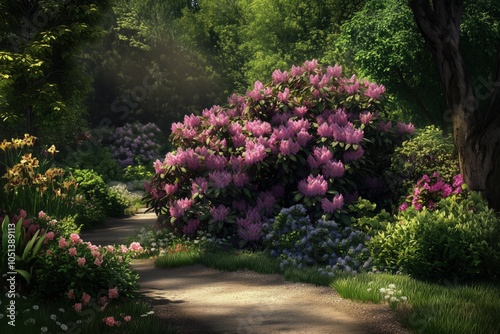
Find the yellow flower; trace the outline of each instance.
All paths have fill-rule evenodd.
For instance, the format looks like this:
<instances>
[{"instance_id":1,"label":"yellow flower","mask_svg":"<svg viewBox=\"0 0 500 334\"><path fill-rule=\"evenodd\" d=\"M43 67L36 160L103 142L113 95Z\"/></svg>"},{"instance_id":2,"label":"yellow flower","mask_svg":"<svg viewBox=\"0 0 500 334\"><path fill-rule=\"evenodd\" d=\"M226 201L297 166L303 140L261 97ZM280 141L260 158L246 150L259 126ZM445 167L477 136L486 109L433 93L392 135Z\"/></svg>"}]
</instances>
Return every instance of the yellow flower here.
<instances>
[{"instance_id":1,"label":"yellow flower","mask_svg":"<svg viewBox=\"0 0 500 334\"><path fill-rule=\"evenodd\" d=\"M34 145L34 143L37 138L38 137L32 136L26 133L24 136L24 143L29 147L33 147Z\"/></svg>"},{"instance_id":2,"label":"yellow flower","mask_svg":"<svg viewBox=\"0 0 500 334\"><path fill-rule=\"evenodd\" d=\"M57 152L60 152L58 151L57 151L55 146L53 144L47 151L53 155Z\"/></svg>"},{"instance_id":3,"label":"yellow flower","mask_svg":"<svg viewBox=\"0 0 500 334\"><path fill-rule=\"evenodd\" d=\"M19 139L16 139L12 138L12 145L15 149L20 148L22 148L24 145L25 144L23 140Z\"/></svg>"},{"instance_id":4,"label":"yellow flower","mask_svg":"<svg viewBox=\"0 0 500 334\"><path fill-rule=\"evenodd\" d=\"M9 142L5 139L0 143L0 150L1 148L4 152L5 151L11 147L11 143Z\"/></svg>"}]
</instances>

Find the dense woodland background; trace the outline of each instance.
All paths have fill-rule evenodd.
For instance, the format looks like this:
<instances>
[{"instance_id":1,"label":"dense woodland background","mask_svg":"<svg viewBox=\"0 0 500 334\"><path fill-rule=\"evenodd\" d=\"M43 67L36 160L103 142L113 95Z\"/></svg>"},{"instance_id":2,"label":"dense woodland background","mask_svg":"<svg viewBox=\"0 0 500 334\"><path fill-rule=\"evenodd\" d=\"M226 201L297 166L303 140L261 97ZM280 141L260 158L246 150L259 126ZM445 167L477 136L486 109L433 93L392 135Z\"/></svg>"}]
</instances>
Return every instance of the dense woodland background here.
<instances>
[{"instance_id":1,"label":"dense woodland background","mask_svg":"<svg viewBox=\"0 0 500 334\"><path fill-rule=\"evenodd\" d=\"M197 113L214 104L224 104L228 96L236 92L243 93L255 80L268 81L274 68L285 69L309 59L317 59L324 65L339 63L345 71L384 84L392 96L387 108L394 118L421 125L434 124L449 129L450 121L445 112L447 107L435 65L414 20L412 12L405 0L355 0L304 1L233 0L167 1L115 0L111 1L87 1L84 6L75 1L11 1L0 4L1 23L0 28L0 72L2 76L0 87L0 137L10 137L28 132L35 134L45 142L75 142L89 128L99 126L120 126L131 121L154 122L168 135L171 122L179 120L184 114ZM500 6L496 0L466 1L461 26L461 49L475 88L484 103L493 84L491 77L500 33Z\"/></svg>"}]
</instances>

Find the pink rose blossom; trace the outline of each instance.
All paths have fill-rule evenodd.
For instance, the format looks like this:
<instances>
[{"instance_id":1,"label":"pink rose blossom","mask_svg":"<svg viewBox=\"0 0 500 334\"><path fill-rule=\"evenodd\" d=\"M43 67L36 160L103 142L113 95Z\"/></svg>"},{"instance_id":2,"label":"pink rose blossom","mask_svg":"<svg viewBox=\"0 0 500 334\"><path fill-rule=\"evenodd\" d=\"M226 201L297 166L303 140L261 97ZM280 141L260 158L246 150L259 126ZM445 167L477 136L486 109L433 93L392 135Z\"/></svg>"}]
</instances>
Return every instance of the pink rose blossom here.
<instances>
[{"instance_id":1,"label":"pink rose blossom","mask_svg":"<svg viewBox=\"0 0 500 334\"><path fill-rule=\"evenodd\" d=\"M114 317L110 316L112 317L106 317L105 320L105 324L110 327L113 327L115 325L115 321Z\"/></svg>"},{"instance_id":2,"label":"pink rose blossom","mask_svg":"<svg viewBox=\"0 0 500 334\"><path fill-rule=\"evenodd\" d=\"M132 242L129 247L129 251L130 250L134 252L141 252L143 251L143 247L141 246L139 242Z\"/></svg>"},{"instance_id":3,"label":"pink rose blossom","mask_svg":"<svg viewBox=\"0 0 500 334\"><path fill-rule=\"evenodd\" d=\"M131 316L129 314L128 316L124 316L124 318L123 318L125 322L129 322L131 320Z\"/></svg>"},{"instance_id":4,"label":"pink rose blossom","mask_svg":"<svg viewBox=\"0 0 500 334\"><path fill-rule=\"evenodd\" d=\"M59 248L64 248L68 246L68 242L65 240L66 239L61 237L59 240Z\"/></svg>"},{"instance_id":5,"label":"pink rose blossom","mask_svg":"<svg viewBox=\"0 0 500 334\"><path fill-rule=\"evenodd\" d=\"M70 235L70 239L72 243L77 244L81 243L82 241L82 240L78 234L73 233L73 234Z\"/></svg>"},{"instance_id":6,"label":"pink rose blossom","mask_svg":"<svg viewBox=\"0 0 500 334\"><path fill-rule=\"evenodd\" d=\"M84 292L82 295L82 298L84 305L87 305L89 302L91 298L92 297L88 294Z\"/></svg>"},{"instance_id":7,"label":"pink rose blossom","mask_svg":"<svg viewBox=\"0 0 500 334\"><path fill-rule=\"evenodd\" d=\"M77 259L77 261L78 265L83 266L85 265L86 261L87 260L83 257L81 257Z\"/></svg>"},{"instance_id":8,"label":"pink rose blossom","mask_svg":"<svg viewBox=\"0 0 500 334\"><path fill-rule=\"evenodd\" d=\"M68 250L69 256L73 256L72 257L77 255L77 251L75 247L73 247Z\"/></svg>"},{"instance_id":9,"label":"pink rose blossom","mask_svg":"<svg viewBox=\"0 0 500 334\"><path fill-rule=\"evenodd\" d=\"M80 313L82 310L82 304L80 303L75 303L73 306L73 310L74 308L75 312Z\"/></svg>"},{"instance_id":10,"label":"pink rose blossom","mask_svg":"<svg viewBox=\"0 0 500 334\"><path fill-rule=\"evenodd\" d=\"M67 297L70 299L75 299L74 290L75 289L70 289L67 293Z\"/></svg>"},{"instance_id":11,"label":"pink rose blossom","mask_svg":"<svg viewBox=\"0 0 500 334\"><path fill-rule=\"evenodd\" d=\"M102 262L102 260L101 259L96 257L94 261L94 264L99 267L101 266Z\"/></svg>"},{"instance_id":12,"label":"pink rose blossom","mask_svg":"<svg viewBox=\"0 0 500 334\"><path fill-rule=\"evenodd\" d=\"M118 288L116 287L112 289L110 289L108 290L108 294L109 298L113 299L117 299L119 296Z\"/></svg>"}]
</instances>

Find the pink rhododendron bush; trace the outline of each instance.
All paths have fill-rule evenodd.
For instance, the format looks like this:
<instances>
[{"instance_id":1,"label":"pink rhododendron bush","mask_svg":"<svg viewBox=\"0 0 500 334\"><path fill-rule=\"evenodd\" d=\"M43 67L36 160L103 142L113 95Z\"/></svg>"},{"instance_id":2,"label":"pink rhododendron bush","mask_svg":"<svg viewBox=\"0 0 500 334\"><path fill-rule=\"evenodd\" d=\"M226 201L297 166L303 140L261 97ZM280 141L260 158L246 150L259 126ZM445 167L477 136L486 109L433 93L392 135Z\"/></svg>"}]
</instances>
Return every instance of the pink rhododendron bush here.
<instances>
[{"instance_id":1,"label":"pink rhododendron bush","mask_svg":"<svg viewBox=\"0 0 500 334\"><path fill-rule=\"evenodd\" d=\"M266 85L257 81L252 89L242 96L236 94L229 98L227 106L215 106L202 112L201 116L185 116L183 123L173 123L170 139L177 149L167 154L164 160L154 162L156 173L148 187L148 206L163 218L163 223L179 233L192 236L199 228L221 236L236 236L245 241L260 241L262 224L278 213L281 208L301 203L311 217L318 218L324 215L345 223L350 223L346 205L362 196L369 199L380 199L388 189L381 174L390 164L390 155L396 146L413 134L413 125L400 123L394 124L383 117L384 86L343 75L341 66L323 68L314 60L287 71L276 70L272 76L272 83Z\"/></svg>"}]
</instances>

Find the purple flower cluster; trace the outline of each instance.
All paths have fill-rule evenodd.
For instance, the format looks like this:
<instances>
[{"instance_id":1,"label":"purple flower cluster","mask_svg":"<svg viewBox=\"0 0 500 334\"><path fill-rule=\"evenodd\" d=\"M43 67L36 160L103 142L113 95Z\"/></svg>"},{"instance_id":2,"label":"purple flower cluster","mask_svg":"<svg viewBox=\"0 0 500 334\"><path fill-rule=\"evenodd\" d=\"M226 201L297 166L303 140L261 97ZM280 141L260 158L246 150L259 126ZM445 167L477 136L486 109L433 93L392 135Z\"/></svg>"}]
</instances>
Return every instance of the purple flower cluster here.
<instances>
[{"instance_id":1,"label":"purple flower cluster","mask_svg":"<svg viewBox=\"0 0 500 334\"><path fill-rule=\"evenodd\" d=\"M463 179L461 174L456 175L453 179L453 184L448 184L443 181L437 172L433 172L432 178L425 174L417 183L411 195L407 196L406 201L399 206L399 211L403 211L412 206L419 212L424 206L431 210L435 209L436 204L438 201L451 195L461 194L463 191Z\"/></svg>"},{"instance_id":2,"label":"purple flower cluster","mask_svg":"<svg viewBox=\"0 0 500 334\"><path fill-rule=\"evenodd\" d=\"M161 131L154 123L149 123L144 125L139 123L132 123L115 129L110 139L111 143L110 146L113 157L122 167L124 167L138 163L142 164L146 164L155 159L159 156L159 151L161 147L160 142L162 135Z\"/></svg>"},{"instance_id":3,"label":"purple flower cluster","mask_svg":"<svg viewBox=\"0 0 500 334\"><path fill-rule=\"evenodd\" d=\"M353 230L349 227L339 226L335 221L319 220L313 225L303 205L298 204L289 208L282 209L276 218L267 222L264 226L265 235L264 244L271 255L280 259L282 269L287 266L292 266L300 268L313 265L317 265L321 268L319 272L331 275L337 271L353 272L354 273L369 269L370 265L369 250L364 246L370 238L360 231Z\"/></svg>"},{"instance_id":4,"label":"purple flower cluster","mask_svg":"<svg viewBox=\"0 0 500 334\"><path fill-rule=\"evenodd\" d=\"M217 106L204 110L200 116L186 115L183 122L172 124L171 142L178 148L153 164L156 174L148 188L149 198L148 204L158 213L170 212L172 223L179 232L188 224L187 230L204 229L226 235L237 235L248 242L260 240L263 222L277 214L280 207L302 202L317 218L324 214L330 217L342 210L350 195L357 192L356 180L361 172L360 164L368 164L376 152L364 153L376 149L381 141L373 139L384 131L384 147L396 145L411 132L412 125L393 127L391 122L384 122L379 115L380 100L386 88L354 77L347 78L342 75L342 67L338 66L323 68L314 60L305 62L302 66L293 66L290 72L277 70L272 74L273 84L268 86L259 81L244 96L234 95L229 98L227 107ZM176 201L189 197L193 202L189 209L180 208ZM192 223L194 218L199 224Z\"/></svg>"}]
</instances>

